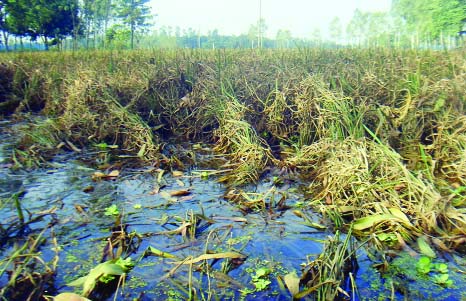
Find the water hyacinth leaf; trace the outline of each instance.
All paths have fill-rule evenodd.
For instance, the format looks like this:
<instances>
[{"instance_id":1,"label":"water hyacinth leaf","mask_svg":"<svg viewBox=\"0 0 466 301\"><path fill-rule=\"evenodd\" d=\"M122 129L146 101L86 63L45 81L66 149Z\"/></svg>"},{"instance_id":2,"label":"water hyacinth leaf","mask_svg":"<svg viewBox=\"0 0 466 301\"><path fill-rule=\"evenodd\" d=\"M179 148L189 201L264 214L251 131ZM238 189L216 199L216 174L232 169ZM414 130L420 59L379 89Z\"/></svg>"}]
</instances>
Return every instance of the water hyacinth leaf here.
<instances>
[{"instance_id":1,"label":"water hyacinth leaf","mask_svg":"<svg viewBox=\"0 0 466 301\"><path fill-rule=\"evenodd\" d=\"M430 258L425 256L421 256L418 261L416 266L417 270L420 274L427 274L431 271L432 267L432 262Z\"/></svg>"},{"instance_id":2,"label":"water hyacinth leaf","mask_svg":"<svg viewBox=\"0 0 466 301\"><path fill-rule=\"evenodd\" d=\"M445 105L446 101L445 102L445 97L439 97L435 103L434 110L436 112L440 111Z\"/></svg>"},{"instance_id":3,"label":"water hyacinth leaf","mask_svg":"<svg viewBox=\"0 0 466 301\"><path fill-rule=\"evenodd\" d=\"M191 264L199 262L204 260L215 259L221 259L228 258L232 259L241 258L246 258L246 256L240 253L234 252L223 252L225 253L205 254L201 255L193 259L182 261L172 262L170 263L177 264Z\"/></svg>"},{"instance_id":4,"label":"water hyacinth leaf","mask_svg":"<svg viewBox=\"0 0 466 301\"><path fill-rule=\"evenodd\" d=\"M422 254L431 258L435 258L436 256L435 252L430 246L425 238L425 237L422 236L417 239L417 243L420 251Z\"/></svg>"},{"instance_id":5,"label":"water hyacinth leaf","mask_svg":"<svg viewBox=\"0 0 466 301\"><path fill-rule=\"evenodd\" d=\"M266 276L271 273L271 270L267 268L259 268L256 272L255 278L256 277L260 278Z\"/></svg>"},{"instance_id":6,"label":"water hyacinth leaf","mask_svg":"<svg viewBox=\"0 0 466 301\"><path fill-rule=\"evenodd\" d=\"M70 286L83 286L83 295L87 297L91 293L100 277L109 275L120 276L125 273L125 269L120 265L113 263L113 261L108 261L98 265L90 271L88 275L77 279L67 284Z\"/></svg>"},{"instance_id":7,"label":"water hyacinth leaf","mask_svg":"<svg viewBox=\"0 0 466 301\"><path fill-rule=\"evenodd\" d=\"M65 292L58 295L53 298L53 301L91 301L90 299L86 298L74 293Z\"/></svg>"},{"instance_id":8,"label":"water hyacinth leaf","mask_svg":"<svg viewBox=\"0 0 466 301\"><path fill-rule=\"evenodd\" d=\"M453 283L451 279L449 279L449 275L447 274L437 274L433 276L433 280L436 284L449 286Z\"/></svg>"},{"instance_id":9,"label":"water hyacinth leaf","mask_svg":"<svg viewBox=\"0 0 466 301\"><path fill-rule=\"evenodd\" d=\"M112 205L106 208L105 209L104 215L109 216L115 215L119 215L120 213L116 204L112 204Z\"/></svg>"},{"instance_id":10,"label":"water hyacinth leaf","mask_svg":"<svg viewBox=\"0 0 466 301\"><path fill-rule=\"evenodd\" d=\"M397 235L393 233L386 233L382 232L377 234L377 238L381 241L388 242L395 242L399 239L397 239Z\"/></svg>"},{"instance_id":11,"label":"water hyacinth leaf","mask_svg":"<svg viewBox=\"0 0 466 301\"><path fill-rule=\"evenodd\" d=\"M300 279L295 272L294 272L287 274L284 278L285 284L287 287L291 295L294 296L299 293L299 289Z\"/></svg>"},{"instance_id":12,"label":"water hyacinth leaf","mask_svg":"<svg viewBox=\"0 0 466 301\"><path fill-rule=\"evenodd\" d=\"M448 265L444 263L435 263L434 265L434 269L439 273L446 274L448 273Z\"/></svg>"},{"instance_id":13,"label":"water hyacinth leaf","mask_svg":"<svg viewBox=\"0 0 466 301\"><path fill-rule=\"evenodd\" d=\"M253 281L252 281L255 287L256 291L261 291L267 289L271 283L272 282L268 279L264 278L255 278L257 279L253 279Z\"/></svg>"}]
</instances>

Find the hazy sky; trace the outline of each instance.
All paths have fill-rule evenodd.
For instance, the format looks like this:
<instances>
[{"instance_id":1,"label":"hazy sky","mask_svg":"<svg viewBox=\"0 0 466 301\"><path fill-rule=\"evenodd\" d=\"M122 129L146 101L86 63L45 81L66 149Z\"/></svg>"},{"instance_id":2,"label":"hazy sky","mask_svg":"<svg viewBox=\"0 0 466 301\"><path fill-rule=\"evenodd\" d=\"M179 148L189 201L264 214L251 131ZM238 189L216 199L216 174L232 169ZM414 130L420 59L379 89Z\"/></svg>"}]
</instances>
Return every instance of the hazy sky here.
<instances>
[{"instance_id":1,"label":"hazy sky","mask_svg":"<svg viewBox=\"0 0 466 301\"><path fill-rule=\"evenodd\" d=\"M152 0L153 12L158 15L155 19L156 28L163 26L186 28L191 27L204 33L212 29L218 29L221 34L233 34L237 35L248 32L249 26L257 21L259 14L259 0ZM325 35L329 22L337 15L344 24L350 20L356 8L366 11L388 11L392 0L262 0L262 15L268 27L267 36L274 37L278 29L289 29L295 37L309 37L316 27L320 28Z\"/></svg>"}]
</instances>

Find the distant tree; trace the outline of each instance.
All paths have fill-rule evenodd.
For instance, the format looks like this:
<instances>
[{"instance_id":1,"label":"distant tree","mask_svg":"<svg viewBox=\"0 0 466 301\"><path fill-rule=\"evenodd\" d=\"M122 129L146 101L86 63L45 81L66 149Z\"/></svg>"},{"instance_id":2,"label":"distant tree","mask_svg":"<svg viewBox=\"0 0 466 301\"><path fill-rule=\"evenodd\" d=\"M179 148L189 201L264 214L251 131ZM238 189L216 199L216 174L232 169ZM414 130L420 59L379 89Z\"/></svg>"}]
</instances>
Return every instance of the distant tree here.
<instances>
[{"instance_id":1,"label":"distant tree","mask_svg":"<svg viewBox=\"0 0 466 301\"><path fill-rule=\"evenodd\" d=\"M357 8L354 12L353 16L349 23L348 23L346 31L348 36L351 40L356 40L358 45L359 45L363 44L361 43L366 40L366 35L368 31L368 27L369 25L368 21L369 17L369 14L358 9Z\"/></svg>"},{"instance_id":2,"label":"distant tree","mask_svg":"<svg viewBox=\"0 0 466 301\"><path fill-rule=\"evenodd\" d=\"M85 30L86 48L89 48L89 43L93 35L94 47L97 39L97 35L101 34L104 35L106 34L108 25L112 16L112 0L81 0L82 4L81 11ZM105 47L105 38L103 38L104 44Z\"/></svg>"},{"instance_id":3,"label":"distant tree","mask_svg":"<svg viewBox=\"0 0 466 301\"><path fill-rule=\"evenodd\" d=\"M9 34L6 22L6 15L5 4L3 0L0 0L0 30L2 34L2 40L0 40L0 44L2 41L5 46L5 48L8 52L8 36Z\"/></svg>"},{"instance_id":4,"label":"distant tree","mask_svg":"<svg viewBox=\"0 0 466 301\"><path fill-rule=\"evenodd\" d=\"M334 41L334 42L338 44L342 38L342 25L339 17L334 17L331 21L329 25L329 31L331 36Z\"/></svg>"},{"instance_id":5,"label":"distant tree","mask_svg":"<svg viewBox=\"0 0 466 301\"><path fill-rule=\"evenodd\" d=\"M321 44L322 40L322 34L320 28L315 27L311 35L311 37L312 43L317 44Z\"/></svg>"},{"instance_id":6,"label":"distant tree","mask_svg":"<svg viewBox=\"0 0 466 301\"><path fill-rule=\"evenodd\" d=\"M393 33L393 28L392 24L391 19L388 13L382 12L372 12L367 14L367 25L366 29L367 31L365 34L367 38L369 43L375 46L380 46L381 44L386 45L389 41L390 37Z\"/></svg>"},{"instance_id":7,"label":"distant tree","mask_svg":"<svg viewBox=\"0 0 466 301\"><path fill-rule=\"evenodd\" d=\"M49 40L52 39L53 44L59 43L64 37L69 36L76 35L80 20L78 14L79 6L78 0L4 0L3 2L6 15L6 25L10 33L20 36L29 36L32 40L36 40L40 36L43 40L47 50L50 44Z\"/></svg>"},{"instance_id":8,"label":"distant tree","mask_svg":"<svg viewBox=\"0 0 466 301\"><path fill-rule=\"evenodd\" d=\"M401 16L405 23L406 27L409 32L418 34L422 37L426 37L435 39L439 38L442 34L449 35L456 35L461 29L466 19L466 0L392 0L392 10L394 14Z\"/></svg>"},{"instance_id":9,"label":"distant tree","mask_svg":"<svg viewBox=\"0 0 466 301\"><path fill-rule=\"evenodd\" d=\"M251 42L251 48L254 48L255 43L253 42L257 41L256 44L257 47L260 48L263 46L263 37L264 37L268 27L267 26L264 19L260 18L257 22L256 24L251 24L248 31L248 37Z\"/></svg>"},{"instance_id":10,"label":"distant tree","mask_svg":"<svg viewBox=\"0 0 466 301\"><path fill-rule=\"evenodd\" d=\"M136 31L144 31L149 25L148 21L151 17L150 13L150 9L146 4L151 0L119 0L116 9L117 13L117 17L122 21L122 23L128 27L130 31L130 41L131 49L134 49L134 39Z\"/></svg>"},{"instance_id":11,"label":"distant tree","mask_svg":"<svg viewBox=\"0 0 466 301\"><path fill-rule=\"evenodd\" d=\"M127 42L130 37L131 33L129 29L126 27L119 24L114 24L114 25L107 29L105 37L105 42L107 46L116 49L122 49L127 48Z\"/></svg>"},{"instance_id":12,"label":"distant tree","mask_svg":"<svg viewBox=\"0 0 466 301\"><path fill-rule=\"evenodd\" d=\"M78 0L33 0L29 2L29 8L27 14L27 19L29 27L28 34L34 40L38 37L43 38L46 49L48 49L49 43L49 39L53 39L52 44L58 44L64 37L73 35L79 22L78 13Z\"/></svg>"},{"instance_id":13,"label":"distant tree","mask_svg":"<svg viewBox=\"0 0 466 301\"><path fill-rule=\"evenodd\" d=\"M3 6L4 22L3 28L10 33L19 36L25 36L28 32L28 23L30 19L28 16L28 7L29 9L28 1L22 0L3 0L2 3Z\"/></svg>"},{"instance_id":14,"label":"distant tree","mask_svg":"<svg viewBox=\"0 0 466 301\"><path fill-rule=\"evenodd\" d=\"M253 25L250 25L248 32L248 39L250 40L251 44L251 48L254 48L254 44L255 42L258 38L258 27L256 25L252 24Z\"/></svg>"},{"instance_id":15,"label":"distant tree","mask_svg":"<svg viewBox=\"0 0 466 301\"><path fill-rule=\"evenodd\" d=\"M283 48L288 48L289 46L289 44L292 38L292 34L291 34L290 30L284 30L280 29L278 31L277 30L276 39L278 47Z\"/></svg>"},{"instance_id":16,"label":"distant tree","mask_svg":"<svg viewBox=\"0 0 466 301\"><path fill-rule=\"evenodd\" d=\"M265 20L264 18L260 18L258 21L257 25L258 35L258 47L261 48L263 47L263 39L268 28L268 27L265 22Z\"/></svg>"}]
</instances>

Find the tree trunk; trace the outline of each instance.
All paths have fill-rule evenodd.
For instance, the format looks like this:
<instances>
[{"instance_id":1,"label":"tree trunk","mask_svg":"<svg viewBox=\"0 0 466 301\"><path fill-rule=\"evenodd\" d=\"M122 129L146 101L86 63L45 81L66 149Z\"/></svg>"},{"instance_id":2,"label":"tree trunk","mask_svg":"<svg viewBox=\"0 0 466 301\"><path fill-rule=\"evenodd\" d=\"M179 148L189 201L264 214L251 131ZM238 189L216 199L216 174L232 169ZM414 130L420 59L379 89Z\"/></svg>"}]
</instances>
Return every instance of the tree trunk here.
<instances>
[{"instance_id":1,"label":"tree trunk","mask_svg":"<svg viewBox=\"0 0 466 301\"><path fill-rule=\"evenodd\" d=\"M131 22L131 48L133 51L134 47L134 22Z\"/></svg>"},{"instance_id":2,"label":"tree trunk","mask_svg":"<svg viewBox=\"0 0 466 301\"><path fill-rule=\"evenodd\" d=\"M2 32L5 48L5 49L8 53L9 49L9 43L8 45L9 41L8 42L9 38L9 34L5 31Z\"/></svg>"},{"instance_id":3,"label":"tree trunk","mask_svg":"<svg viewBox=\"0 0 466 301\"><path fill-rule=\"evenodd\" d=\"M89 30L90 32L90 21L89 17L86 18L88 18L86 26L87 27L86 30L86 47L87 51L89 48L89 44L90 34Z\"/></svg>"}]
</instances>

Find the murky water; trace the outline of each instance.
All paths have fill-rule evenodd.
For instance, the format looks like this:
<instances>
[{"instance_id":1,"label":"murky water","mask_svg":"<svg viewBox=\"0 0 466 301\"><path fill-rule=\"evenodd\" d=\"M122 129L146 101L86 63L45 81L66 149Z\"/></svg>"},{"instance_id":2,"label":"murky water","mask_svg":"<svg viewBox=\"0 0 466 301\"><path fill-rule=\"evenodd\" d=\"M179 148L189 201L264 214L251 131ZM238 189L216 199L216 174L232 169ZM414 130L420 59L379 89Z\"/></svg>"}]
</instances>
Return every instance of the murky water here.
<instances>
[{"instance_id":1,"label":"murky water","mask_svg":"<svg viewBox=\"0 0 466 301\"><path fill-rule=\"evenodd\" d=\"M294 270L300 275L300 265L306 262L307 256L319 254L322 250L321 241L334 234L328 231L319 231L305 225L302 219L293 214L291 210L279 210L266 208L245 214L237 205L223 197L228 192L225 186L217 183L214 177L203 179L194 169L178 177L168 174L161 177L158 171L146 169L136 170L123 168L119 177L111 180L92 181L92 177L96 170L86 165L74 154L65 154L57 157L51 167L30 171L14 171L8 168L6 161L11 150L9 146L14 138L6 131L2 131L0 139L0 197L4 199L19 191L24 191L21 201L22 207L33 216L56 207L55 213L31 224L25 232L11 234L19 236L6 241L0 252L0 260L12 251L14 241L30 233L37 233L51 222L55 223L52 228L59 245L59 262L54 284L58 292L74 291L65 284L85 274L104 259L104 250L117 216L105 215L107 208L114 204L122 216L121 223L127 225L126 233L137 233L141 239L139 245L135 245L129 256L137 263L127 278L124 291L118 300L184 300L188 298L189 264L176 269L175 260L153 256L144 256L147 249L153 247L182 259L198 256L207 252L218 253L235 250L247 256L246 260L228 272L228 280L221 277L207 279L204 274L194 271L190 280L197 289L198 299L207 298L210 291L215 299L276 300L290 300L290 295L277 279ZM354 276L358 287L354 294L355 299L370 300L390 298L392 287L371 267L372 263L364 252L360 250L358 259L359 269ZM267 202L285 197L288 208L298 208L304 199L297 189L300 183L285 179L285 184L274 187L271 174L258 184L245 190L269 195ZM442 300L464 300L463 285L466 281L455 273L455 287L445 290L435 284L425 288L412 283L410 288L419 292L412 296ZM272 273L267 276L271 283L264 290L252 292L255 288L252 278L259 268L267 268ZM15 220L17 213L12 203L3 202L0 208L1 223L4 227ZM48 241L40 248L45 261L53 258L52 230L45 232ZM183 223L194 221L196 232L193 236L177 230ZM220 260L212 265L212 269L220 271L225 260ZM8 279L5 274L0 280L0 286L4 285ZM181 196L171 196L182 190L186 192ZM398 293L393 293L396 299L405 299ZM1 123L3 129L10 125L6 122Z\"/></svg>"}]
</instances>

